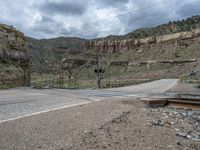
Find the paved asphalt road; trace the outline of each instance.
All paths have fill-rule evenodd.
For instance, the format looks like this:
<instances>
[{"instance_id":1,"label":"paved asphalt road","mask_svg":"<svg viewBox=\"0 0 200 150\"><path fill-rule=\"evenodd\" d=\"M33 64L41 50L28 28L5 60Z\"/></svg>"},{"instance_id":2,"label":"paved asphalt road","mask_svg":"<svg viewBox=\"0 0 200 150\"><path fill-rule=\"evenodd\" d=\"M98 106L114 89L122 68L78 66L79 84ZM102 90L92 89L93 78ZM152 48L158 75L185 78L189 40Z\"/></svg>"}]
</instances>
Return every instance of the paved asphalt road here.
<instances>
[{"instance_id":1,"label":"paved asphalt road","mask_svg":"<svg viewBox=\"0 0 200 150\"><path fill-rule=\"evenodd\" d=\"M8 121L22 117L49 111L52 110L88 103L95 101L112 98L119 97L125 98L126 97L142 97L155 96L162 93L170 88L175 86L178 80L175 79L165 79L143 84L138 85L119 88L105 89L89 89L79 90L57 89L51 89L39 90L27 88L27 89L23 88L13 89L0 91L0 122Z\"/></svg>"}]
</instances>

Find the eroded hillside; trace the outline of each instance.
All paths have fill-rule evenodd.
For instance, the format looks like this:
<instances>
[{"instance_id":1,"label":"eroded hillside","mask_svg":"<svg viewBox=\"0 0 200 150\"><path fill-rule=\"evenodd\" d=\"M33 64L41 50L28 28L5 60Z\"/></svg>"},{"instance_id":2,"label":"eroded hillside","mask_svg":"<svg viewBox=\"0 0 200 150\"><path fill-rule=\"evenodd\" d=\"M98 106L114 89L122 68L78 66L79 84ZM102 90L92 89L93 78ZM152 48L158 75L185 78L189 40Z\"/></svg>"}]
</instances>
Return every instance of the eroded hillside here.
<instances>
[{"instance_id":1,"label":"eroded hillside","mask_svg":"<svg viewBox=\"0 0 200 150\"><path fill-rule=\"evenodd\" d=\"M125 85L133 83L131 80L153 80L163 78L179 78L193 71L199 70L200 46L200 16L195 16L179 21L175 21L152 28L144 28L136 30L123 36L109 36L104 38L88 40L84 39L67 37L67 38L62 37L58 38L37 40L35 39L27 38L27 47L28 53L31 59L31 69L32 73L47 74L47 76L43 77L49 79L53 77L48 77L49 73L60 78L61 68L62 68L61 63L64 58L65 60L63 76L68 76L70 71L70 77L74 78L78 84L77 80L84 80L84 83L92 82L94 86L96 83L96 74L93 72L96 67L96 56L99 55L100 67L105 69L103 76L106 85L111 86L117 82L122 80L126 81ZM65 68L73 68L69 70Z\"/></svg>"},{"instance_id":2,"label":"eroded hillside","mask_svg":"<svg viewBox=\"0 0 200 150\"><path fill-rule=\"evenodd\" d=\"M25 76L27 76L27 72L26 68L28 68L28 61L29 61L25 48L26 40L23 34L15 29L15 28L6 25L0 24L0 85L3 86L13 87L14 86L19 86L24 85L26 78Z\"/></svg>"},{"instance_id":3,"label":"eroded hillside","mask_svg":"<svg viewBox=\"0 0 200 150\"><path fill-rule=\"evenodd\" d=\"M30 72L37 75L34 78L38 78L37 74L48 74L43 78L49 79L48 75L50 74L59 77L61 72L61 63L64 58L68 62L74 62L74 68L72 63L70 63L71 67L65 67L70 64L64 64L65 66L64 76L68 76L70 71L65 68L73 68L70 72L73 78L80 80L89 81L95 83L96 77L94 70L96 67L96 55L99 55L100 67L105 69L103 76L104 81L112 84L112 81L125 80L128 82L133 79L145 79L176 78L195 70L199 70L200 46L200 16L195 16L181 21L175 21L152 28L144 28L136 30L123 36L110 36L99 39L88 40L79 38L63 37L58 38L37 40L32 38L24 37L23 33L18 31L12 27L5 25L0 25L0 47L1 83L12 80L17 82L16 84L22 85L22 82L26 75L29 61L30 59ZM79 63L82 59L86 63ZM76 64L81 64L80 66Z\"/></svg>"}]
</instances>

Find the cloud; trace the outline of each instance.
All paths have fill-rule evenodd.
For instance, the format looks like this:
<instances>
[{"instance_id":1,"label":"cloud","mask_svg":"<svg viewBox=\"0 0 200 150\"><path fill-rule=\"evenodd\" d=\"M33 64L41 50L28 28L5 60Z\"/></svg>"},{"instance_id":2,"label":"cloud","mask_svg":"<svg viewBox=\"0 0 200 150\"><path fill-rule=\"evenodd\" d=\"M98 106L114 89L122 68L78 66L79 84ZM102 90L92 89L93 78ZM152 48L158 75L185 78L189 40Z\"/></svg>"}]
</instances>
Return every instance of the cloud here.
<instances>
[{"instance_id":1,"label":"cloud","mask_svg":"<svg viewBox=\"0 0 200 150\"><path fill-rule=\"evenodd\" d=\"M123 5L125 5L130 1L132 0L98 0L100 1L96 0L95 3L98 5L96 6L100 8L104 7L103 8L108 7L117 8L121 8L125 6Z\"/></svg>"},{"instance_id":2,"label":"cloud","mask_svg":"<svg viewBox=\"0 0 200 150\"><path fill-rule=\"evenodd\" d=\"M79 15L83 14L86 10L87 9L86 4L88 2L80 1L69 0L67 1L60 1L62 2L50 1L44 2L40 7L39 5L39 10L46 13L55 14L72 15Z\"/></svg>"},{"instance_id":3,"label":"cloud","mask_svg":"<svg viewBox=\"0 0 200 150\"><path fill-rule=\"evenodd\" d=\"M141 27L149 27L161 24L166 23L170 20L175 20L194 15L200 14L198 7L200 5L200 1L196 0L184 0L180 1L176 0L137 0L39 0L41 1L29 0L26 1L22 0L6 0L0 0L0 23L3 23L11 25L22 31L28 36L38 38L49 38L61 36L77 36L85 38L94 38L104 36L111 34L125 34Z\"/></svg>"},{"instance_id":4,"label":"cloud","mask_svg":"<svg viewBox=\"0 0 200 150\"><path fill-rule=\"evenodd\" d=\"M191 16L195 14L199 14L200 12L199 8L200 4L200 1L194 1L194 2L181 5L176 11L177 13L178 14L183 17L187 16Z\"/></svg>"},{"instance_id":5,"label":"cloud","mask_svg":"<svg viewBox=\"0 0 200 150\"><path fill-rule=\"evenodd\" d=\"M130 32L134 26L134 28L148 27L151 27L162 23L167 22L172 19L176 17L176 14L172 14L168 12L173 12L174 8L172 4L173 4L173 2L169 0L170 1L159 0L161 1L153 1L150 3L148 3L148 0L142 0L144 1L135 0L137 1L133 1L129 4L130 10L134 10L129 12L128 13L121 16L120 15L120 20L121 18L122 22L126 22L125 24L126 28L126 32ZM124 17L125 16L127 17Z\"/></svg>"}]
</instances>

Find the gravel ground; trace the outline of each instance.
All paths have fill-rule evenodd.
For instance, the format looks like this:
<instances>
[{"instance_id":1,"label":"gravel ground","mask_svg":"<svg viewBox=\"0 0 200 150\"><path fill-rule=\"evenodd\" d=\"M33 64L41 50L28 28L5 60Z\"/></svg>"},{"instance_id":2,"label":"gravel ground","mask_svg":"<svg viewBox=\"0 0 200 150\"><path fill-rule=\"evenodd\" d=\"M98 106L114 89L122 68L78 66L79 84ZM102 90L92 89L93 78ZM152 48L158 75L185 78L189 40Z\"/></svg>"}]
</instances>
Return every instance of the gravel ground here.
<instances>
[{"instance_id":1,"label":"gravel ground","mask_svg":"<svg viewBox=\"0 0 200 150\"><path fill-rule=\"evenodd\" d=\"M199 96L200 92L200 89L194 87L196 86L196 85L188 83L184 83L179 81L178 84L177 84L173 87L167 91L165 92L167 93L171 93L186 94L198 94Z\"/></svg>"},{"instance_id":2,"label":"gravel ground","mask_svg":"<svg viewBox=\"0 0 200 150\"><path fill-rule=\"evenodd\" d=\"M171 149L173 150L177 149L184 150L199 150L200 146L199 142L177 134L176 129L172 127L172 122L178 126L179 126L178 122L182 120L187 124L189 123L183 119L185 118L179 118L173 115L169 115L169 112L174 112L174 109L168 107L157 109L147 108L141 101L130 99L124 100L114 100L98 102L94 102L86 105L63 109L20 119L13 121L2 123L0 125L0 149L2 150L6 149L13 150L33 150L37 149L60 150L99 150L103 149L116 150L144 150L148 149L152 150L167 150ZM200 114L197 110L196 115L199 116ZM183 113L184 109L179 113Z\"/></svg>"}]
</instances>

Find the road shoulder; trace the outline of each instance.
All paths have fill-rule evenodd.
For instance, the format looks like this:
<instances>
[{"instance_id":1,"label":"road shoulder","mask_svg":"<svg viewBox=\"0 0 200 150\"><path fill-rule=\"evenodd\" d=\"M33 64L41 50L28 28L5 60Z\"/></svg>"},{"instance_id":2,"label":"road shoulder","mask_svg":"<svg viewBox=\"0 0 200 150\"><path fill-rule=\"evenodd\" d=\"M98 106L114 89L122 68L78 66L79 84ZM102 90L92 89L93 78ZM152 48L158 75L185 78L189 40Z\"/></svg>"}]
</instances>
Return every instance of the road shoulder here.
<instances>
[{"instance_id":1,"label":"road shoulder","mask_svg":"<svg viewBox=\"0 0 200 150\"><path fill-rule=\"evenodd\" d=\"M142 102L131 98L130 99L112 100L107 101L95 102L88 104L54 111L47 113L41 114L3 123L0 124L0 149L20 150L27 149L31 150L34 149L56 149L60 150L69 149L73 150L77 149L84 150L114 149L118 150L125 149L180 149L186 148L185 149L193 147L192 149L199 148L195 143L181 137L176 136L175 132L170 128L163 126L155 125L151 122L155 119L160 116L160 112L152 112L152 109L146 108Z\"/></svg>"}]
</instances>

